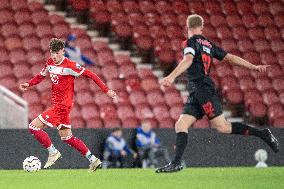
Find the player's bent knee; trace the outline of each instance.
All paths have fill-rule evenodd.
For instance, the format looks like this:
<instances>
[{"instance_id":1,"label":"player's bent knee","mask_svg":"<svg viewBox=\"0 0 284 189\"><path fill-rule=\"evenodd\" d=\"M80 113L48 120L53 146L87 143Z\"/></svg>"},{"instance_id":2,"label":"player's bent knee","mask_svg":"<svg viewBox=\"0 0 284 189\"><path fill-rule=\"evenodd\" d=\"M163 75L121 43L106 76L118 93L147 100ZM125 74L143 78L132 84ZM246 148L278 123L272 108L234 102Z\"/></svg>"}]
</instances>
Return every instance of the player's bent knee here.
<instances>
[{"instance_id":1,"label":"player's bent knee","mask_svg":"<svg viewBox=\"0 0 284 189\"><path fill-rule=\"evenodd\" d=\"M62 128L58 131L61 138L62 139L63 138L67 138L72 136L72 132L71 129L67 128Z\"/></svg>"},{"instance_id":2,"label":"player's bent knee","mask_svg":"<svg viewBox=\"0 0 284 189\"><path fill-rule=\"evenodd\" d=\"M39 130L44 128L44 124L37 118L33 120L29 125L29 130Z\"/></svg>"}]
</instances>

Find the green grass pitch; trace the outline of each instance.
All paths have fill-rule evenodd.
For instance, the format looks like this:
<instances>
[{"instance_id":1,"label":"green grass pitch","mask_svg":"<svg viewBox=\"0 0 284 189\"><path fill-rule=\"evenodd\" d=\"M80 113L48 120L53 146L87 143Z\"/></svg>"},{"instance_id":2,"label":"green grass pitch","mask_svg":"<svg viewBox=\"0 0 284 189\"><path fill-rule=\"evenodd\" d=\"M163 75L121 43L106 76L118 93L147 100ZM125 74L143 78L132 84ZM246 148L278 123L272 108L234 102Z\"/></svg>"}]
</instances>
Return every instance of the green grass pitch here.
<instances>
[{"instance_id":1,"label":"green grass pitch","mask_svg":"<svg viewBox=\"0 0 284 189\"><path fill-rule=\"evenodd\" d=\"M94 173L90 173L86 170L79 169L61 170L44 170L34 173L27 173L22 170L0 170L0 188L3 189L252 189L284 189L284 167L273 167L271 168L262 169L250 168L189 168L177 173L167 174L156 174L153 169L107 169L99 170Z\"/></svg>"}]
</instances>

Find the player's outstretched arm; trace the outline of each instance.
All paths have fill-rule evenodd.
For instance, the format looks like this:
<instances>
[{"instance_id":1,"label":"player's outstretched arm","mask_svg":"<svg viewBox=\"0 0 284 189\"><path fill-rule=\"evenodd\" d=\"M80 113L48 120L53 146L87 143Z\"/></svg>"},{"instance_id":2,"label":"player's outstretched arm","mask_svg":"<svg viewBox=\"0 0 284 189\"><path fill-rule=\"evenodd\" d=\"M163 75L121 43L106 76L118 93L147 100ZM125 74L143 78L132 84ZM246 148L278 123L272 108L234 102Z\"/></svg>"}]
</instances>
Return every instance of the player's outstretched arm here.
<instances>
[{"instance_id":1,"label":"player's outstretched arm","mask_svg":"<svg viewBox=\"0 0 284 189\"><path fill-rule=\"evenodd\" d=\"M89 70L85 69L83 73L82 74L82 75L87 77L91 79L100 87L102 91L106 93L109 97L114 98L117 96L115 92L115 91L109 89L101 79L94 73Z\"/></svg>"},{"instance_id":2,"label":"player's outstretched arm","mask_svg":"<svg viewBox=\"0 0 284 189\"><path fill-rule=\"evenodd\" d=\"M37 75L29 81L25 83L20 84L19 88L20 88L21 91L25 91L30 87L34 85L35 85L39 84L43 79L44 81L45 76L44 76L40 74Z\"/></svg>"},{"instance_id":3,"label":"player's outstretched arm","mask_svg":"<svg viewBox=\"0 0 284 189\"><path fill-rule=\"evenodd\" d=\"M243 59L242 58L232 54L228 53L225 57L224 60L228 61L230 64L239 66L247 68L251 70L255 70L261 72L266 72L268 67L270 67L270 65L254 65Z\"/></svg>"},{"instance_id":4,"label":"player's outstretched arm","mask_svg":"<svg viewBox=\"0 0 284 189\"><path fill-rule=\"evenodd\" d=\"M191 66L193 59L193 55L189 54L188 54L184 56L183 59L178 65L168 76L164 78L160 81L161 85L167 87L171 86L175 79L181 74L185 71Z\"/></svg>"}]
</instances>

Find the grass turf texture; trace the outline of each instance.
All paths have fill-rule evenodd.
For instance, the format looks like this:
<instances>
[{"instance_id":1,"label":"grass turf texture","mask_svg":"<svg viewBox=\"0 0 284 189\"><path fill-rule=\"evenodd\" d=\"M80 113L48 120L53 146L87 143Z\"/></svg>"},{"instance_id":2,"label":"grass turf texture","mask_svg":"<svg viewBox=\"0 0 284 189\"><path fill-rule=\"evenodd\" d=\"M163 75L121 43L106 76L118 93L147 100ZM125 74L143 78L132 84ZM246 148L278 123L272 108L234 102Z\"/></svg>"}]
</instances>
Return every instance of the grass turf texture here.
<instances>
[{"instance_id":1,"label":"grass turf texture","mask_svg":"<svg viewBox=\"0 0 284 189\"><path fill-rule=\"evenodd\" d=\"M34 173L27 173L22 170L0 170L0 188L3 189L84 189L90 188L94 189L98 188L99 189L186 189L184 188L197 189L265 189L263 188L272 189L284 189L284 167L274 167L272 168L261 169L251 168L189 168L177 173L169 174L156 174L153 169L117 169L99 170L93 174L81 169L77 170L72 169L68 170L44 170Z\"/></svg>"}]
</instances>

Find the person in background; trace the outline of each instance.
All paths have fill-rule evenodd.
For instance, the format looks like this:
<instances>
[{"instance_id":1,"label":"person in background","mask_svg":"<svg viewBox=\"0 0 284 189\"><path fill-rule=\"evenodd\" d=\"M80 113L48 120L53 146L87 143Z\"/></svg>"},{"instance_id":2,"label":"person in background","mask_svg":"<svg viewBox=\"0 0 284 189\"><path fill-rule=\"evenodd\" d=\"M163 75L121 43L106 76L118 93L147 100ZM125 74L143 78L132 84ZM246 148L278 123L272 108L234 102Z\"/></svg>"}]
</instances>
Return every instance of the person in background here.
<instances>
[{"instance_id":1,"label":"person in background","mask_svg":"<svg viewBox=\"0 0 284 189\"><path fill-rule=\"evenodd\" d=\"M66 57L78 63L83 66L88 65L94 65L94 62L87 57L82 54L80 49L77 45L76 47L76 39L77 39L76 35L72 34L71 34L69 35L68 36L65 45L65 57Z\"/></svg>"},{"instance_id":2,"label":"person in background","mask_svg":"<svg viewBox=\"0 0 284 189\"><path fill-rule=\"evenodd\" d=\"M124 166L125 159L127 156L128 155L132 155L134 159L135 157L136 159L137 155L134 151L130 149L126 143L125 139L122 136L122 129L117 127L118 128L114 128L112 132L107 138L105 144L104 154L104 158L103 167L112 168L123 168Z\"/></svg>"},{"instance_id":3,"label":"person in background","mask_svg":"<svg viewBox=\"0 0 284 189\"><path fill-rule=\"evenodd\" d=\"M140 127L136 129L136 134L135 141L136 147L138 154L138 158L136 164L137 167L141 167L145 168L150 167L155 167L158 163L158 162L157 158L161 156L168 161L168 157L167 152L163 149L161 148L161 144L155 132L152 130L150 122L146 121L144 121Z\"/></svg>"}]
</instances>

